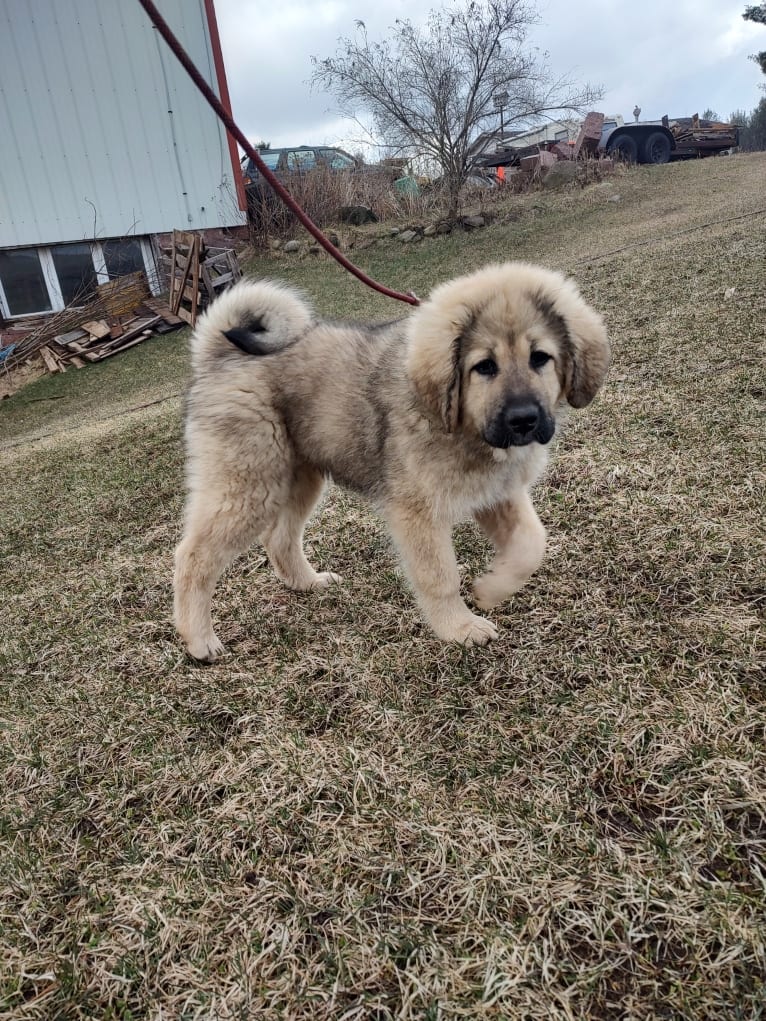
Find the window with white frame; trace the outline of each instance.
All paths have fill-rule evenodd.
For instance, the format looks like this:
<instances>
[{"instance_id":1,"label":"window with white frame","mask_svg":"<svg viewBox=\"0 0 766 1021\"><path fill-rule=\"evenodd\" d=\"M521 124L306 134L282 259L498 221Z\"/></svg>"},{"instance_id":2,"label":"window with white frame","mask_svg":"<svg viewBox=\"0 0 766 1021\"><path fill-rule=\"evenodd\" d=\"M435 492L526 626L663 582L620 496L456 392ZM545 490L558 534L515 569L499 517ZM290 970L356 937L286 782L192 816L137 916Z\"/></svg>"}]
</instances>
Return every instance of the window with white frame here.
<instances>
[{"instance_id":1,"label":"window with white frame","mask_svg":"<svg viewBox=\"0 0 766 1021\"><path fill-rule=\"evenodd\" d=\"M56 245L49 249L63 301L65 306L85 304L95 293L97 285L97 277L90 243Z\"/></svg>"},{"instance_id":2,"label":"window with white frame","mask_svg":"<svg viewBox=\"0 0 766 1021\"><path fill-rule=\"evenodd\" d=\"M145 269L144 256L140 239L136 238L129 238L101 242L106 272L110 280L111 279Z\"/></svg>"},{"instance_id":3,"label":"window with white frame","mask_svg":"<svg viewBox=\"0 0 766 1021\"><path fill-rule=\"evenodd\" d=\"M0 251L0 281L4 292L6 315L17 316L49 311L53 308L44 276L38 251L34 248Z\"/></svg>"},{"instance_id":4,"label":"window with white frame","mask_svg":"<svg viewBox=\"0 0 766 1021\"><path fill-rule=\"evenodd\" d=\"M159 293L159 283L152 248L148 237L131 237L103 241L83 242L33 248L8 249L0 251L0 314L8 318L59 311L65 307L86 303L98 285L121 276L141 270L146 273L152 293Z\"/></svg>"}]
</instances>

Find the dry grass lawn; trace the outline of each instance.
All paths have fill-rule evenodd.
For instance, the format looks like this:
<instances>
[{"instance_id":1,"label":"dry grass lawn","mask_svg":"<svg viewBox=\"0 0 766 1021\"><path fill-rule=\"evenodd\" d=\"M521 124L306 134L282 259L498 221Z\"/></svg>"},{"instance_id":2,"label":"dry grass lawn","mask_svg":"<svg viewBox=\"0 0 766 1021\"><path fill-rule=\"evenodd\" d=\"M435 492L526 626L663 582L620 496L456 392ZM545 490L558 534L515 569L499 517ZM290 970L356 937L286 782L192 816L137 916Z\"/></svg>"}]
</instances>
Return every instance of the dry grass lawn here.
<instances>
[{"instance_id":1,"label":"dry grass lawn","mask_svg":"<svg viewBox=\"0 0 766 1021\"><path fill-rule=\"evenodd\" d=\"M359 252L359 261L392 286L424 292L437 280L490 260L521 256L571 272L611 326L616 361L598 402L571 417L536 503L551 535L549 558L531 584L495 615L503 636L485 651L444 647L421 625L380 525L357 500L334 488L307 533L314 561L345 576L341 588L304 597L283 590L255 549L224 576L215 612L228 655L206 669L185 659L169 619L171 562L182 506L181 391L186 361L168 337L98 367L35 384L1 404L2 638L0 642L0 1019L199 1019L632 1019L757 1019L766 1014L766 782L764 648L765 155L636 169L583 191L515 197L491 228L405 247L389 239ZM405 311L366 291L323 257L258 262L253 269L301 283L332 315L393 316ZM455 537L466 578L480 568L488 549L468 524Z\"/></svg>"}]
</instances>

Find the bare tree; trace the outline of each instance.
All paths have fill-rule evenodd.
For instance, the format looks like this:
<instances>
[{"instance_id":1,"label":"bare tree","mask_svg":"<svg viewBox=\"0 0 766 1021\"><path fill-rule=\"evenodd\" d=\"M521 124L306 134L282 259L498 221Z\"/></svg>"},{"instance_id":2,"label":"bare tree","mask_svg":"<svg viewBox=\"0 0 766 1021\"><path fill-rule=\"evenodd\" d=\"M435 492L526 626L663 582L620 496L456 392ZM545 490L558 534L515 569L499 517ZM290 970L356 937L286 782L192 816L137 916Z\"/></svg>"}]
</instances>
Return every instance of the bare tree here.
<instances>
[{"instance_id":1,"label":"bare tree","mask_svg":"<svg viewBox=\"0 0 766 1021\"><path fill-rule=\"evenodd\" d=\"M379 42L369 40L364 22L356 22L356 37L340 39L337 56L323 59L313 57L313 82L334 95L342 112L358 118L363 113L371 115L377 134L399 154L430 157L441 167L448 194L450 216L457 213L460 189L468 176L469 148L490 117L497 117L495 97L501 97L505 127L557 111L582 112L601 97L601 91L588 86L575 86L569 79L550 74L546 55L538 56L523 48L529 28L538 21L535 11L523 0L472 0L462 6L431 11L424 28L397 19L390 38Z\"/></svg>"}]
</instances>

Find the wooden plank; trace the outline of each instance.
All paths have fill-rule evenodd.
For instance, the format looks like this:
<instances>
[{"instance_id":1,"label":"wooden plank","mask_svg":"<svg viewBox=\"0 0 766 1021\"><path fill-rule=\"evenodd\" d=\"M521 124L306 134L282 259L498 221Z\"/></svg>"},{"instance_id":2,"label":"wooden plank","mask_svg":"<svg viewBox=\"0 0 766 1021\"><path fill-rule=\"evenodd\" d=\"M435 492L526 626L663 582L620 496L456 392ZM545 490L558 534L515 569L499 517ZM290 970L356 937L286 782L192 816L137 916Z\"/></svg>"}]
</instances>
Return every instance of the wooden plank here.
<instances>
[{"instance_id":1,"label":"wooden plank","mask_svg":"<svg viewBox=\"0 0 766 1021\"><path fill-rule=\"evenodd\" d=\"M180 328L184 326L184 321L179 317L173 317L177 321L169 322L163 319L154 327L154 332L160 335L162 335L179 330Z\"/></svg>"},{"instance_id":2,"label":"wooden plank","mask_svg":"<svg viewBox=\"0 0 766 1021\"><path fill-rule=\"evenodd\" d=\"M223 290L240 279L242 275L236 255L232 249L222 249L216 254L205 258L201 265L201 273L203 282L207 292L208 300L212 300Z\"/></svg>"},{"instance_id":3,"label":"wooden plank","mask_svg":"<svg viewBox=\"0 0 766 1021\"><path fill-rule=\"evenodd\" d=\"M198 307L201 301L201 296L198 290L196 294L191 285L188 285L184 288L183 295L184 300L197 306Z\"/></svg>"},{"instance_id":4,"label":"wooden plank","mask_svg":"<svg viewBox=\"0 0 766 1021\"><path fill-rule=\"evenodd\" d=\"M173 271L171 278L171 309L174 314L178 314L183 292L186 286L194 264L196 251L196 246L192 245L188 252L184 264L183 271L180 277Z\"/></svg>"},{"instance_id":5,"label":"wooden plank","mask_svg":"<svg viewBox=\"0 0 766 1021\"><path fill-rule=\"evenodd\" d=\"M192 306L191 311L191 320L190 325L194 328L196 322L199 300L200 270L200 248L198 243L196 248L195 257L195 263L194 270L192 274L192 279L193 295L191 301Z\"/></svg>"},{"instance_id":6,"label":"wooden plank","mask_svg":"<svg viewBox=\"0 0 766 1021\"><path fill-rule=\"evenodd\" d=\"M176 233L174 230L172 237L171 258L170 262L169 279L168 285L169 287L169 303L172 309L174 301L174 280L176 264Z\"/></svg>"},{"instance_id":7,"label":"wooden plank","mask_svg":"<svg viewBox=\"0 0 766 1021\"><path fill-rule=\"evenodd\" d=\"M48 346L46 344L40 348L40 353L49 372L53 373L62 372L64 371L64 367L56 358L54 354Z\"/></svg>"},{"instance_id":8,"label":"wooden plank","mask_svg":"<svg viewBox=\"0 0 766 1021\"><path fill-rule=\"evenodd\" d=\"M207 292L209 301L215 297L219 289L222 285L218 276L214 276L210 266L204 262L201 267L201 272L203 283Z\"/></svg>"},{"instance_id":9,"label":"wooden plank","mask_svg":"<svg viewBox=\"0 0 766 1021\"><path fill-rule=\"evenodd\" d=\"M184 231L175 229L173 232L174 239L177 239L179 243L190 248L196 245L199 241L199 235L191 231Z\"/></svg>"},{"instance_id":10,"label":"wooden plank","mask_svg":"<svg viewBox=\"0 0 766 1021\"><path fill-rule=\"evenodd\" d=\"M65 346L70 350L76 353L80 353L86 349L86 343L72 340L67 342Z\"/></svg>"},{"instance_id":11,"label":"wooden plank","mask_svg":"<svg viewBox=\"0 0 766 1021\"><path fill-rule=\"evenodd\" d=\"M110 328L106 321L102 320L92 320L87 322L82 323L82 329L87 331L92 336L96 339L102 339L110 335Z\"/></svg>"},{"instance_id":12,"label":"wooden plank","mask_svg":"<svg viewBox=\"0 0 766 1021\"><path fill-rule=\"evenodd\" d=\"M54 341L63 346L68 346L71 342L80 341L86 338L87 334L85 330L79 327L61 334L57 334L53 338Z\"/></svg>"},{"instance_id":13,"label":"wooden plank","mask_svg":"<svg viewBox=\"0 0 766 1021\"><path fill-rule=\"evenodd\" d=\"M179 317L174 315L168 306L159 300L150 300L143 303L150 309L158 315L167 323L171 325L180 325L182 321Z\"/></svg>"},{"instance_id":14,"label":"wooden plank","mask_svg":"<svg viewBox=\"0 0 766 1021\"><path fill-rule=\"evenodd\" d=\"M99 354L104 351L120 350L126 343L131 341L137 336L147 331L151 333L155 325L159 322L161 317L157 316L152 318L144 318L136 322L134 326L125 330L121 337L101 345L97 349Z\"/></svg>"},{"instance_id":15,"label":"wooden plank","mask_svg":"<svg viewBox=\"0 0 766 1021\"><path fill-rule=\"evenodd\" d=\"M234 283L238 278L234 272L222 273L215 276L206 264L203 264L201 269L203 281L211 299L230 284Z\"/></svg>"},{"instance_id":16,"label":"wooden plank","mask_svg":"<svg viewBox=\"0 0 766 1021\"><path fill-rule=\"evenodd\" d=\"M101 361L136 345L151 337L153 331L149 329L144 331L138 336L127 342L113 347L109 345L101 352L96 360Z\"/></svg>"}]
</instances>

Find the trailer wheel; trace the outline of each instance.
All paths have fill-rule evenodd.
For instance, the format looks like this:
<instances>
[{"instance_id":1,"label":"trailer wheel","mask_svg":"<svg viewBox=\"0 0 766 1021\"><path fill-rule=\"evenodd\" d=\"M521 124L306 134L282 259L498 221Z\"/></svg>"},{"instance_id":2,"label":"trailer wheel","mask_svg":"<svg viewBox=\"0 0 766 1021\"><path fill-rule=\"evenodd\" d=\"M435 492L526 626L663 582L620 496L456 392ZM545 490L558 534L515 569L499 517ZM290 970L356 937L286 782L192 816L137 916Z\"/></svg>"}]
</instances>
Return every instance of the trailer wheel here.
<instances>
[{"instance_id":1,"label":"trailer wheel","mask_svg":"<svg viewBox=\"0 0 766 1021\"><path fill-rule=\"evenodd\" d=\"M670 161L671 145L670 141L664 133L660 132L654 132L648 136L644 145L643 152L644 162L650 164L665 164Z\"/></svg>"},{"instance_id":2,"label":"trailer wheel","mask_svg":"<svg viewBox=\"0 0 766 1021\"><path fill-rule=\"evenodd\" d=\"M614 139L609 142L608 149L608 153L626 162L635 163L638 157L638 148L635 139L630 135L626 133L618 133Z\"/></svg>"}]
</instances>

